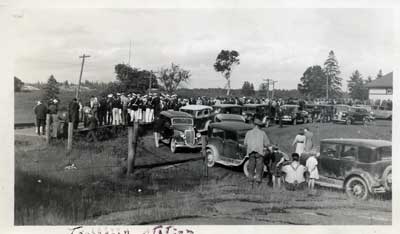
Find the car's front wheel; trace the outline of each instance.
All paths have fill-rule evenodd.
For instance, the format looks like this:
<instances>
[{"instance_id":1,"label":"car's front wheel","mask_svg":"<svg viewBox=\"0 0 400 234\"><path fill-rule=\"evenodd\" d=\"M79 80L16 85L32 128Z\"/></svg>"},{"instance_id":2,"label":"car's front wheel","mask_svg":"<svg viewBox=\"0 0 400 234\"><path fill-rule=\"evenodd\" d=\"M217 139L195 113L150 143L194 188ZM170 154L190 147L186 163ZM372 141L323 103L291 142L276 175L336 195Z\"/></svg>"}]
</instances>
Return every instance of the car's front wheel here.
<instances>
[{"instance_id":1,"label":"car's front wheel","mask_svg":"<svg viewBox=\"0 0 400 234\"><path fill-rule=\"evenodd\" d=\"M213 167L215 165L216 157L214 150L210 148L207 148L206 150L207 162L207 166L209 167Z\"/></svg>"},{"instance_id":2,"label":"car's front wheel","mask_svg":"<svg viewBox=\"0 0 400 234\"><path fill-rule=\"evenodd\" d=\"M346 125L350 125L351 124L351 120L352 119L348 118L346 120Z\"/></svg>"},{"instance_id":3,"label":"car's front wheel","mask_svg":"<svg viewBox=\"0 0 400 234\"><path fill-rule=\"evenodd\" d=\"M176 148L177 150L176 143L176 139L174 138L172 138L170 142L170 149L172 153L176 153Z\"/></svg>"},{"instance_id":4,"label":"car's front wheel","mask_svg":"<svg viewBox=\"0 0 400 234\"><path fill-rule=\"evenodd\" d=\"M347 195L351 198L353 198L361 200L365 200L369 197L369 193L367 185L365 181L361 178L357 176L354 176L347 180L347 181L345 184L345 190Z\"/></svg>"}]
</instances>

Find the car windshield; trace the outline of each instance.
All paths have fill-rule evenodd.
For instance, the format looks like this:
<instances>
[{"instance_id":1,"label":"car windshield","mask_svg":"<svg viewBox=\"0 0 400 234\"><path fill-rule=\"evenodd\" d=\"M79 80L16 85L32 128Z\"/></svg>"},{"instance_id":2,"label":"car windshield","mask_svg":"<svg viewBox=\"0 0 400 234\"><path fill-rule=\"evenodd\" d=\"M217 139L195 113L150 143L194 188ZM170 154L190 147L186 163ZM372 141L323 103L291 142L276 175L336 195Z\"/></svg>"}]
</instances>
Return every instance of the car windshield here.
<instances>
[{"instance_id":1,"label":"car windshield","mask_svg":"<svg viewBox=\"0 0 400 234\"><path fill-rule=\"evenodd\" d=\"M245 143L244 142L245 136L248 130L241 130L243 131L238 131L238 142L241 144Z\"/></svg>"},{"instance_id":2,"label":"car windshield","mask_svg":"<svg viewBox=\"0 0 400 234\"><path fill-rule=\"evenodd\" d=\"M256 107L246 107L245 111L248 112L256 112Z\"/></svg>"},{"instance_id":3,"label":"car windshield","mask_svg":"<svg viewBox=\"0 0 400 234\"><path fill-rule=\"evenodd\" d=\"M175 125L193 125L193 120L189 118L173 118L172 120L172 124Z\"/></svg>"},{"instance_id":4,"label":"car windshield","mask_svg":"<svg viewBox=\"0 0 400 234\"><path fill-rule=\"evenodd\" d=\"M349 107L347 106L337 106L335 108L337 113L338 112L344 112L349 110Z\"/></svg>"},{"instance_id":5,"label":"car windshield","mask_svg":"<svg viewBox=\"0 0 400 234\"><path fill-rule=\"evenodd\" d=\"M282 106L282 111L285 115L286 114L292 113L296 111L296 107Z\"/></svg>"},{"instance_id":6,"label":"car windshield","mask_svg":"<svg viewBox=\"0 0 400 234\"><path fill-rule=\"evenodd\" d=\"M194 116L195 116L196 112L196 111L188 109L181 109L180 111L190 114Z\"/></svg>"},{"instance_id":7,"label":"car windshield","mask_svg":"<svg viewBox=\"0 0 400 234\"><path fill-rule=\"evenodd\" d=\"M380 160L391 160L392 156L392 148L391 146L387 146L385 147L381 147L377 149L377 150Z\"/></svg>"}]
</instances>

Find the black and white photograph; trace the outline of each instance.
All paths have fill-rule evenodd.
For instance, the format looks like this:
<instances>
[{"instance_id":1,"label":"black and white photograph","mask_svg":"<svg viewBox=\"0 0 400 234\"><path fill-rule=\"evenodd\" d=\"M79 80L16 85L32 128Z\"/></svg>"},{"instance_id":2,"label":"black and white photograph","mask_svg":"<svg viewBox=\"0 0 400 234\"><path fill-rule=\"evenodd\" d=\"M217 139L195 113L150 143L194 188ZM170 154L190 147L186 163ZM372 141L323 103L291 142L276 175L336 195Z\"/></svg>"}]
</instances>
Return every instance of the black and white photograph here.
<instances>
[{"instance_id":1,"label":"black and white photograph","mask_svg":"<svg viewBox=\"0 0 400 234\"><path fill-rule=\"evenodd\" d=\"M393 225L392 207L392 184L392 118L394 96L393 77L398 60L396 49L395 10L388 8L158 8L20 8L9 16L15 28L13 73L14 89L14 108L9 114L14 113L13 178L13 225L17 227L32 226L77 226L75 233L84 233L81 226L114 225L159 225L147 233L197 233L179 225L290 225ZM122 229L116 233L135 233Z\"/></svg>"}]
</instances>

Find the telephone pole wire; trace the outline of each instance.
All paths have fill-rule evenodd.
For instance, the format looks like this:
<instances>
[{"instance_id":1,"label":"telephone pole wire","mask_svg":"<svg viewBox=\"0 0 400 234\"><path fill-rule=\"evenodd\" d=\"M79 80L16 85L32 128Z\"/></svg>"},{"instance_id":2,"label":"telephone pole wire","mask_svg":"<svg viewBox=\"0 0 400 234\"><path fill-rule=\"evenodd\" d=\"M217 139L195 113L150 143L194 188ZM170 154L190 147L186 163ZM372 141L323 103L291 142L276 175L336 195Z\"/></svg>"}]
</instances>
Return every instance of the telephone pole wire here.
<instances>
[{"instance_id":1,"label":"telephone pole wire","mask_svg":"<svg viewBox=\"0 0 400 234\"><path fill-rule=\"evenodd\" d=\"M81 67L79 79L78 88L76 92L76 98L79 99L80 89L82 76L83 70L85 59L85 58L89 58L91 56L89 55L82 54L84 55L78 57L81 58L82 58L82 62Z\"/></svg>"}]
</instances>

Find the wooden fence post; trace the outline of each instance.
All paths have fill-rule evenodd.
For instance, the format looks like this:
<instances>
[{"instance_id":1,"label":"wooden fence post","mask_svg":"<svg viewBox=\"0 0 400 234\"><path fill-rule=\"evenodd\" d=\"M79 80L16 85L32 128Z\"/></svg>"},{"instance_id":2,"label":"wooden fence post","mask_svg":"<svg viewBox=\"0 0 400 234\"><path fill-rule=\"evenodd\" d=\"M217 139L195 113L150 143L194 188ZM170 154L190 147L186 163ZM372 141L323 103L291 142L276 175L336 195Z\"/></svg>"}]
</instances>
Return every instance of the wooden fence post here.
<instances>
[{"instance_id":1,"label":"wooden fence post","mask_svg":"<svg viewBox=\"0 0 400 234\"><path fill-rule=\"evenodd\" d=\"M45 132L46 144L49 145L50 143L50 114L46 114L46 121Z\"/></svg>"},{"instance_id":2,"label":"wooden fence post","mask_svg":"<svg viewBox=\"0 0 400 234\"><path fill-rule=\"evenodd\" d=\"M73 131L73 124L74 123L70 122L68 124L68 134L67 149L67 154L69 154L71 152L72 148Z\"/></svg>"},{"instance_id":3,"label":"wooden fence post","mask_svg":"<svg viewBox=\"0 0 400 234\"><path fill-rule=\"evenodd\" d=\"M208 177L208 160L206 152L206 137L207 137L206 135L202 135L201 137L202 149L202 155L204 158L203 157L204 163L204 172L206 177Z\"/></svg>"},{"instance_id":4,"label":"wooden fence post","mask_svg":"<svg viewBox=\"0 0 400 234\"><path fill-rule=\"evenodd\" d=\"M127 176L129 176L129 175L132 171L133 153L133 147L132 143L133 139L133 126L128 126L128 151L127 168Z\"/></svg>"},{"instance_id":5,"label":"wooden fence post","mask_svg":"<svg viewBox=\"0 0 400 234\"><path fill-rule=\"evenodd\" d=\"M135 162L137 145L138 135L139 123L136 119L133 124L133 125L133 130L129 130L128 128L128 139L131 131L131 143L128 143L132 146L127 146L132 148L130 152L129 149L128 147L128 159L127 174L128 175L134 172ZM132 128L132 127L128 127L131 128Z\"/></svg>"}]
</instances>

